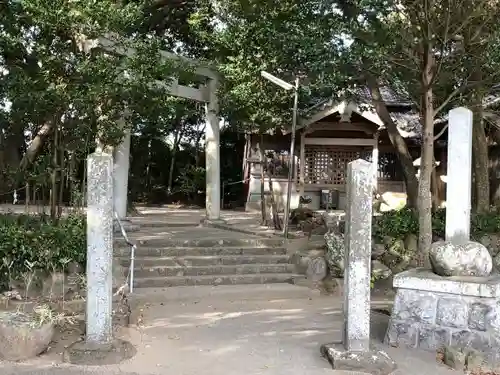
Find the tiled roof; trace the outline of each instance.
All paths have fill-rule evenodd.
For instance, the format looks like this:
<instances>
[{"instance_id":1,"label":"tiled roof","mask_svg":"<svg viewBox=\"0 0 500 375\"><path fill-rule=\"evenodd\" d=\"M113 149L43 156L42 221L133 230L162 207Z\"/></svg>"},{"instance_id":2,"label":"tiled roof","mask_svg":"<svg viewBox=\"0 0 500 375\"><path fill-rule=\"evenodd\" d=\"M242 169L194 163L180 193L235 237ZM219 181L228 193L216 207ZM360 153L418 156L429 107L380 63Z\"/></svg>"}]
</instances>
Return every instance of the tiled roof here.
<instances>
[{"instance_id":1,"label":"tiled roof","mask_svg":"<svg viewBox=\"0 0 500 375\"><path fill-rule=\"evenodd\" d=\"M413 109L413 102L408 98L410 97L387 86L382 86L380 89L382 97L387 105L391 117L397 126L401 135L405 138L420 138L422 130L422 126L419 112ZM359 104L370 104L372 101L371 93L367 87L356 87L343 95L346 99L355 101ZM310 117L330 107L334 106L339 102L332 99L320 101L315 105L302 113L302 117ZM485 97L484 102L485 107L498 103L500 106L500 96L492 94L500 90L500 85L496 88L494 88L493 93ZM435 120L435 124L441 124L447 121L448 115L445 114Z\"/></svg>"},{"instance_id":2,"label":"tiled roof","mask_svg":"<svg viewBox=\"0 0 500 375\"><path fill-rule=\"evenodd\" d=\"M408 95L401 92L398 92L394 89L388 86L383 86L379 88L383 101L389 106L398 106L411 107L413 104ZM369 88L365 86L360 86L362 87L357 87L351 90L354 98L360 101L367 102L371 102L372 98Z\"/></svg>"}]
</instances>

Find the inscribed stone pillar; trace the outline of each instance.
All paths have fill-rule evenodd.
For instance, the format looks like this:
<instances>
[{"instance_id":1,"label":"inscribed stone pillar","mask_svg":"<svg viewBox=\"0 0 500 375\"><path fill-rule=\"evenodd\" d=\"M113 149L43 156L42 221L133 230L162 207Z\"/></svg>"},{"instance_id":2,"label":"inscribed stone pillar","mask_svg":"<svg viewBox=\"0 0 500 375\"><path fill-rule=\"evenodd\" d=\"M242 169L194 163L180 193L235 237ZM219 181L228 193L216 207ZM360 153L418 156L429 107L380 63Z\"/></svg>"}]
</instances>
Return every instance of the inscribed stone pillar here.
<instances>
[{"instance_id":1,"label":"inscribed stone pillar","mask_svg":"<svg viewBox=\"0 0 500 375\"><path fill-rule=\"evenodd\" d=\"M460 107L449 111L447 180L446 195L446 224L445 233L446 241L433 242L429 251L430 261L434 272L441 276L474 276L484 277L489 276L493 268L493 261L490 253L484 245L470 240L471 181L472 139L473 116L471 111L466 108Z\"/></svg>"},{"instance_id":2,"label":"inscribed stone pillar","mask_svg":"<svg viewBox=\"0 0 500 375\"><path fill-rule=\"evenodd\" d=\"M126 125L124 120L122 120L124 131L124 137L121 143L114 149L114 166L113 179L114 197L113 195L114 203L114 207L120 219L126 218L127 214L128 179L129 173L130 144L131 138L130 129Z\"/></svg>"},{"instance_id":3,"label":"inscribed stone pillar","mask_svg":"<svg viewBox=\"0 0 500 375\"><path fill-rule=\"evenodd\" d=\"M87 160L87 290L86 313L86 342L94 344L102 344L109 343L112 338L112 272L113 238L113 158L111 154L101 152L97 152L90 155Z\"/></svg>"},{"instance_id":4,"label":"inscribed stone pillar","mask_svg":"<svg viewBox=\"0 0 500 375\"><path fill-rule=\"evenodd\" d=\"M347 197L345 243L346 247L345 254L344 299L344 336L343 343L347 351L369 351L370 323L370 293L371 271L371 238L372 216L373 169L372 163L359 159L348 164L347 171Z\"/></svg>"},{"instance_id":5,"label":"inscribed stone pillar","mask_svg":"<svg viewBox=\"0 0 500 375\"><path fill-rule=\"evenodd\" d=\"M469 109L462 107L453 109L449 113L448 144L447 180L446 193L446 240L457 244L469 241L470 235L471 184L472 141L473 114Z\"/></svg>"},{"instance_id":6,"label":"inscribed stone pillar","mask_svg":"<svg viewBox=\"0 0 500 375\"><path fill-rule=\"evenodd\" d=\"M208 220L220 220L220 156L220 129L218 113L218 104L216 92L217 88L217 82L211 79L208 85L209 91L209 101L205 104L206 118L205 136L206 166L206 215Z\"/></svg>"}]
</instances>

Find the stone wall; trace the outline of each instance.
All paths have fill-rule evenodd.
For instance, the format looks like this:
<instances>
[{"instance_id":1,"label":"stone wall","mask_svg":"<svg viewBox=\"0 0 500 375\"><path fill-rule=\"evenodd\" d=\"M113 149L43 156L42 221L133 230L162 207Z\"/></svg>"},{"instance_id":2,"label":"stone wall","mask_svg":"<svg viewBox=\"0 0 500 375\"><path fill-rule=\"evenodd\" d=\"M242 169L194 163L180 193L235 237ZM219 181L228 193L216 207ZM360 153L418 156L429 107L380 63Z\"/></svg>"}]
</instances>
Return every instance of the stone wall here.
<instances>
[{"instance_id":1,"label":"stone wall","mask_svg":"<svg viewBox=\"0 0 500 375\"><path fill-rule=\"evenodd\" d=\"M499 283L498 277L493 277L489 280L478 278L472 282L449 278L440 279L436 276L427 279L427 287L421 285L409 276L416 276L416 269L399 275L395 279L395 287L398 283L415 284L415 288L410 289L402 287L398 288L394 306L385 341L392 346L404 346L434 351L448 346L473 349L483 353L486 360L491 363L498 363L500 359L500 304L498 303L497 290Z\"/></svg>"}]
</instances>

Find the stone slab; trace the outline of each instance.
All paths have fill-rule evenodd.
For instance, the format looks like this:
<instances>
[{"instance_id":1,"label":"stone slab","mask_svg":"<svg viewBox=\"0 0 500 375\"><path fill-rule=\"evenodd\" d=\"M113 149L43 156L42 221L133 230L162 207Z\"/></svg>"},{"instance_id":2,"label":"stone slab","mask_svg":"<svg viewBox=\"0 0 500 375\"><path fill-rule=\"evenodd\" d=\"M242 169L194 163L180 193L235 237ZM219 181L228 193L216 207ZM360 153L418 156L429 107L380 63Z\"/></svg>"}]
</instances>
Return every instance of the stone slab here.
<instances>
[{"instance_id":1,"label":"stone slab","mask_svg":"<svg viewBox=\"0 0 500 375\"><path fill-rule=\"evenodd\" d=\"M474 277L470 276L466 277L460 276L445 277L437 275L429 270L421 268L416 268L401 273L394 276L393 284L394 288L400 288L433 292L447 293L472 297L495 298L500 298L500 275L492 275L485 277Z\"/></svg>"},{"instance_id":2,"label":"stone slab","mask_svg":"<svg viewBox=\"0 0 500 375\"><path fill-rule=\"evenodd\" d=\"M384 351L372 350L360 352L354 351L345 351L342 344L332 343L330 344L326 344L321 347L321 353L329 362L334 370L353 371L375 375L393 375L397 368L396 364Z\"/></svg>"}]
</instances>

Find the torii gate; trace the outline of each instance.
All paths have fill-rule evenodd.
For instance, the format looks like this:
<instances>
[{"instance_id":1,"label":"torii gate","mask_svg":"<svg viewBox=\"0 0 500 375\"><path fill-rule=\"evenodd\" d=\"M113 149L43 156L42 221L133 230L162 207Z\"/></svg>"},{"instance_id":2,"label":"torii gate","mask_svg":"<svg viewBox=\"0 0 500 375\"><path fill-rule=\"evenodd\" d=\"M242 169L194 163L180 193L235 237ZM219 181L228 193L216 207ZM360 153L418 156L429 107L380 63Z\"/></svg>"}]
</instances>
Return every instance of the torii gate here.
<instances>
[{"instance_id":1,"label":"torii gate","mask_svg":"<svg viewBox=\"0 0 500 375\"><path fill-rule=\"evenodd\" d=\"M166 86L171 95L194 100L205 104L205 116L206 120L205 135L206 181L206 221L220 221L220 134L217 91L219 80L218 74L206 67L200 66L199 62L161 50L161 57L165 60L178 60L194 68L194 73L198 76L208 78L208 84L196 88L180 85L176 79L171 83L157 82ZM114 208L121 219L126 217L130 150L130 130L126 129L122 143L115 148L113 181L114 187ZM135 54L133 49L125 50L117 45L109 38L101 37L99 41L99 46L107 51L128 56Z\"/></svg>"}]
</instances>

